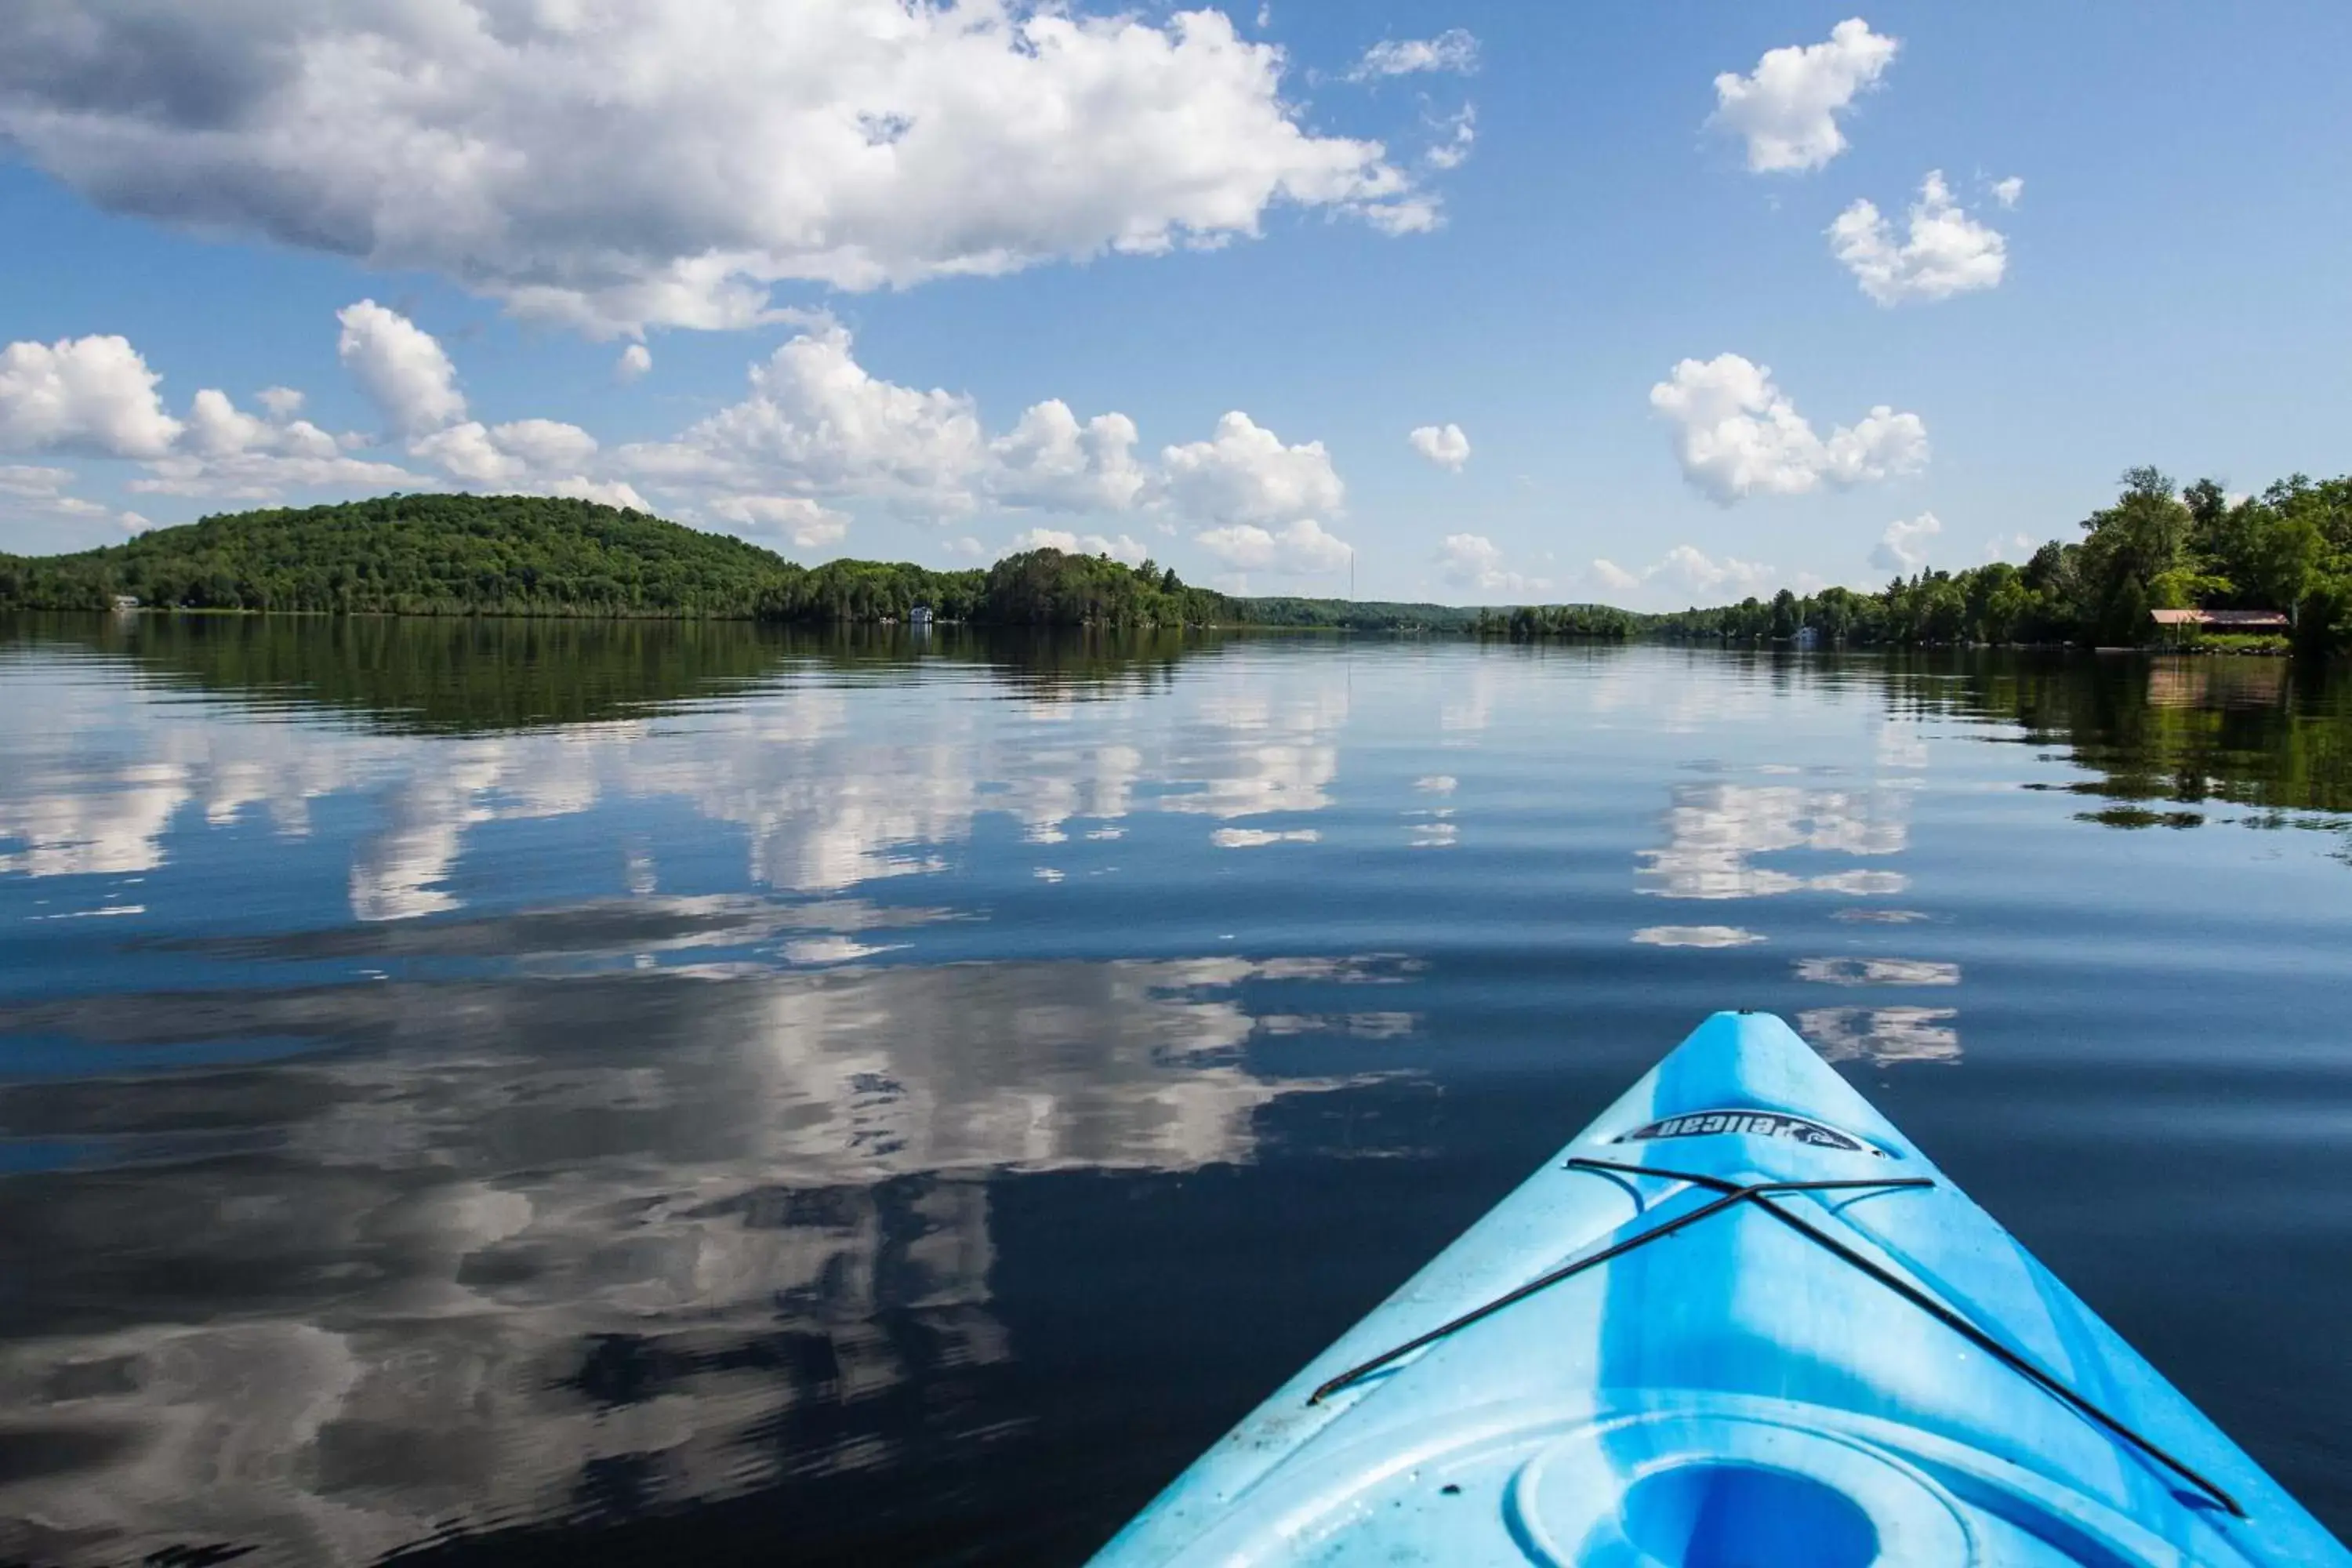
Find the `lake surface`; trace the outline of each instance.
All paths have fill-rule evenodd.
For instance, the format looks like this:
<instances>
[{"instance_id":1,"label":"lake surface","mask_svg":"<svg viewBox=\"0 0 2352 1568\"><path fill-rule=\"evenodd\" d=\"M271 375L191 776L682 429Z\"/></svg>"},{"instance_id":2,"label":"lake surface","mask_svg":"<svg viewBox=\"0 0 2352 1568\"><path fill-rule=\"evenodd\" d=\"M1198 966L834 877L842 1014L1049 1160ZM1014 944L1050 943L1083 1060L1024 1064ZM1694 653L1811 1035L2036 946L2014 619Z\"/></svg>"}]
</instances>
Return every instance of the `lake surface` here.
<instances>
[{"instance_id":1,"label":"lake surface","mask_svg":"<svg viewBox=\"0 0 2352 1568\"><path fill-rule=\"evenodd\" d=\"M2341 1535L2352 1531L2352 1363L2342 1339L2352 1268L2352 679L2271 661L1876 658L1376 641L799 637L733 626L160 619L0 621L0 1561L224 1562L1076 1563L1230 1423L1515 1184L1712 1008L1778 1010Z\"/></svg>"}]
</instances>

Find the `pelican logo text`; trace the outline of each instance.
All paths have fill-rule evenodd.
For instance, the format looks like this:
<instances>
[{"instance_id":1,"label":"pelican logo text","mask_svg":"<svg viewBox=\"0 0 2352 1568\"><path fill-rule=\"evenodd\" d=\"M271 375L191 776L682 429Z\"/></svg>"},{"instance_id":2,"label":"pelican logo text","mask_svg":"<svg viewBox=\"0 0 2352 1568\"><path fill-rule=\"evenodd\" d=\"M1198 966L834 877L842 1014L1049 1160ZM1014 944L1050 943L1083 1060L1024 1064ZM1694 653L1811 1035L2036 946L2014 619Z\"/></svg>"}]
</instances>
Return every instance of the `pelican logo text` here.
<instances>
[{"instance_id":1,"label":"pelican logo text","mask_svg":"<svg viewBox=\"0 0 2352 1568\"><path fill-rule=\"evenodd\" d=\"M1655 1121L1622 1136L1617 1142L1636 1142L1715 1134L1741 1134L1786 1138L1811 1145L1850 1152L1878 1152L1844 1133L1801 1118L1769 1111L1727 1110L1693 1112Z\"/></svg>"}]
</instances>

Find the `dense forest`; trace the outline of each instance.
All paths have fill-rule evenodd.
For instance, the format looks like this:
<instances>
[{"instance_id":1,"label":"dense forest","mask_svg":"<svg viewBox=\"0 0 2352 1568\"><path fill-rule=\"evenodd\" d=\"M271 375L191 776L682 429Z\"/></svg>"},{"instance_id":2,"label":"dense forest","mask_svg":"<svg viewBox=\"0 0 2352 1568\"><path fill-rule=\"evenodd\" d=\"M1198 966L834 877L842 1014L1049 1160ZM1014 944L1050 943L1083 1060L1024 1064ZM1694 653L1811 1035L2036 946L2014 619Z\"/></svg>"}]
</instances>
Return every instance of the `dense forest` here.
<instances>
[{"instance_id":1,"label":"dense forest","mask_svg":"<svg viewBox=\"0 0 2352 1568\"><path fill-rule=\"evenodd\" d=\"M1009 556L985 570L934 571L913 564L844 560L807 568L746 542L586 501L516 496L399 495L340 505L216 516L74 555L0 558L0 609L103 609L125 595L149 606L245 611L745 619L802 624L903 621L919 605L942 621L999 626L1139 627L1227 626L1471 633L1517 639L1664 637L1761 643L1801 637L1864 647L1999 643L2133 647L2151 640L2155 608L2273 609L2291 617L2291 639L2210 637L2207 641L2291 642L2305 652L2352 647L2352 476L2317 482L2295 474L2256 495L2232 498L2210 478L2182 489L2153 467L2126 472L2116 501L2084 521L2080 539L2046 543L2025 563L1920 572L1874 593L1835 587L1654 616L1590 604L1472 610L1433 605L1227 595L1183 584L1172 570L1045 549Z\"/></svg>"},{"instance_id":2,"label":"dense forest","mask_svg":"<svg viewBox=\"0 0 2352 1568\"><path fill-rule=\"evenodd\" d=\"M1785 590L1772 599L1647 618L1652 635L1750 641L1791 638L1807 627L1824 639L1864 645L1918 645L1969 642L2139 646L2155 636L2149 612L2161 608L2273 610L2292 617L2291 642L2301 651L2325 652L2352 647L2352 476L2318 483L2296 474L2253 496L2232 499L2210 478L2181 489L2153 467L2127 471L2116 501L2084 521L2080 540L2044 543L2023 566L2001 563L1955 572L1924 571L1872 594L1832 587L1803 597Z\"/></svg>"},{"instance_id":3,"label":"dense forest","mask_svg":"<svg viewBox=\"0 0 2352 1568\"><path fill-rule=\"evenodd\" d=\"M1516 640L1554 638L1622 641L1644 633L1664 623L1664 617L1643 615L1601 605L1576 604L1479 610L1468 628L1483 637L1505 636Z\"/></svg>"},{"instance_id":4,"label":"dense forest","mask_svg":"<svg viewBox=\"0 0 2352 1568\"><path fill-rule=\"evenodd\" d=\"M215 516L79 554L35 558L0 556L0 608L104 609L123 595L150 606L249 611L755 619L802 623L902 619L920 605L942 620L1022 626L1175 626L1234 621L1234 603L1147 562L1138 566L1046 549L1012 556L985 570L935 572L916 565L844 560L807 568L746 542L583 500L510 496L409 495L338 505Z\"/></svg>"}]
</instances>

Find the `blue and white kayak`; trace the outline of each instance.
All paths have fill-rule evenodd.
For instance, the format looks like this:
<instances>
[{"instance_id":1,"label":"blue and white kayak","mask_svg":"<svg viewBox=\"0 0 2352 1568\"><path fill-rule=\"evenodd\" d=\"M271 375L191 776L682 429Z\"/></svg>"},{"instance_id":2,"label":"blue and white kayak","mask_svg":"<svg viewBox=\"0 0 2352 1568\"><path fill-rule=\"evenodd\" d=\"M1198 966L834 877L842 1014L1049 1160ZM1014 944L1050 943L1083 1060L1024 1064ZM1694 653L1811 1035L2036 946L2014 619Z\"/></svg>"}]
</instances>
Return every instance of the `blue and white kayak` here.
<instances>
[{"instance_id":1,"label":"blue and white kayak","mask_svg":"<svg viewBox=\"0 0 2352 1568\"><path fill-rule=\"evenodd\" d=\"M1201 1458L1102 1551L1097 1564L1543 1563L1622 1568L1862 1568L1863 1564L2352 1565L2352 1554L1775 1016L1713 1016L1549 1163Z\"/></svg>"}]
</instances>

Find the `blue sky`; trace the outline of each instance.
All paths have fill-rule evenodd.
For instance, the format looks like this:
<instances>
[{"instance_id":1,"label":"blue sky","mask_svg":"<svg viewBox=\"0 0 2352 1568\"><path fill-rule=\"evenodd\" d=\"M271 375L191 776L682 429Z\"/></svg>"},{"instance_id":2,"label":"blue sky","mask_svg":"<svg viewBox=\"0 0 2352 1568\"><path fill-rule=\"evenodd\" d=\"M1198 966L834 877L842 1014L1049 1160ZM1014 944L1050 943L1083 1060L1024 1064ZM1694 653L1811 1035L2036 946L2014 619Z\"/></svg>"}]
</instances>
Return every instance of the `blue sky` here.
<instances>
[{"instance_id":1,"label":"blue sky","mask_svg":"<svg viewBox=\"0 0 2352 1568\"><path fill-rule=\"evenodd\" d=\"M1404 596L1476 602L1600 598L1650 607L1978 562L2072 530L2137 461L2251 489L2287 472L2352 468L2352 122L2337 76L2352 34L2345 6L1338 5L1285 2L1187 20L1171 10L904 14L889 0L676 8L644 0L299 0L207 10L200 33L124 0L35 0L0 23L0 550L77 549L220 510L412 489L534 489L626 499L812 560L846 553L952 565L1062 535L1255 592L1342 593ZM651 358L633 380L615 371L632 343Z\"/></svg>"}]
</instances>

